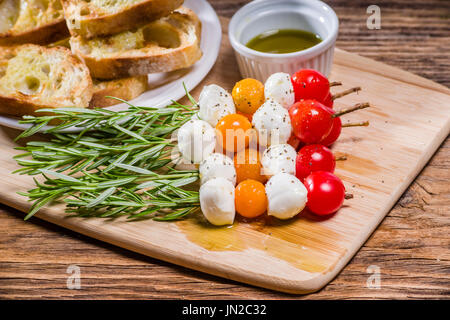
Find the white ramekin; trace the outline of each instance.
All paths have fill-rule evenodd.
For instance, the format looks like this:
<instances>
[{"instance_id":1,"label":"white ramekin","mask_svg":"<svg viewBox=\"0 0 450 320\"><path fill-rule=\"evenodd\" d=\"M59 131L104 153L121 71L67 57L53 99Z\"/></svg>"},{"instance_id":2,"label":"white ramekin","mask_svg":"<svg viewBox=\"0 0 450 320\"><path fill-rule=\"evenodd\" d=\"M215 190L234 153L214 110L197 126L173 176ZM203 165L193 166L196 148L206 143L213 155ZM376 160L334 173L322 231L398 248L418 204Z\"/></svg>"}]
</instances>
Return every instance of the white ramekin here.
<instances>
[{"instance_id":1,"label":"white ramekin","mask_svg":"<svg viewBox=\"0 0 450 320\"><path fill-rule=\"evenodd\" d=\"M229 39L234 50L241 74L245 78L254 78L263 82L272 74L278 72L284 72L291 74L300 69L316 69L328 77L332 65L335 43L338 33L339 22L335 12L326 4L317 0L255 0L239 9L232 18L229 25ZM248 41L261 33L273 29L303 29L318 34L323 41L308 49L297 52L282 54L273 54L256 51L245 46Z\"/></svg>"}]
</instances>

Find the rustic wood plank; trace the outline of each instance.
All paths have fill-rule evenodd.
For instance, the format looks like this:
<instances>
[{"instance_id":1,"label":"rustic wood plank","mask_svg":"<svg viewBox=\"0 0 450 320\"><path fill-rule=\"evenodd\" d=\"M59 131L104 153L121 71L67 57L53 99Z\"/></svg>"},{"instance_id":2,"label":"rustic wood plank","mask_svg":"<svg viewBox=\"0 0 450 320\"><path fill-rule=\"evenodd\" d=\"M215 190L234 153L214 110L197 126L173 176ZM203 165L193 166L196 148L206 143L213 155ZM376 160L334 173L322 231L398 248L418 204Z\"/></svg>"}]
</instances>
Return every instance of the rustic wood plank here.
<instances>
[{"instance_id":1,"label":"rustic wood plank","mask_svg":"<svg viewBox=\"0 0 450 320\"><path fill-rule=\"evenodd\" d=\"M319 293L297 297L260 289L192 271L114 247L36 219L31 223L23 223L21 214L7 207L1 206L0 261L0 298L7 298L152 298L326 298L439 298L450 297L449 217L450 193L448 182L450 178L450 143L448 139L365 245L338 277ZM365 8L371 3L364 1L355 1L350 4L346 1L329 1L341 18L341 26L338 44L340 48L365 55L426 77L445 85L450 85L449 64L450 43L448 22L450 11L449 3L444 1L379 1L382 12L382 29L374 31L365 30ZM82 290L66 290L66 267L71 264L80 265L82 274ZM381 290L366 289L367 268L371 265L378 265L381 269ZM220 14L230 16L244 1L211 1Z\"/></svg>"}]
</instances>

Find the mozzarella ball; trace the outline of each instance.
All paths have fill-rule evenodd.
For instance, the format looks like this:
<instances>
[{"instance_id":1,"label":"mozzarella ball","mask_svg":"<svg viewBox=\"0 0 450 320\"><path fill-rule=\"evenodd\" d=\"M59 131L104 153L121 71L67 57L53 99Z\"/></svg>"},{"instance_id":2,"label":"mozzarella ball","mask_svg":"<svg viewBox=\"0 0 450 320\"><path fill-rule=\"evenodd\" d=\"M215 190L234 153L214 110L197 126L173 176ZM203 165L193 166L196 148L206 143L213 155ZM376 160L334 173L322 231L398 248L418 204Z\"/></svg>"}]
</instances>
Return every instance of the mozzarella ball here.
<instances>
[{"instance_id":1,"label":"mozzarella ball","mask_svg":"<svg viewBox=\"0 0 450 320\"><path fill-rule=\"evenodd\" d=\"M221 177L217 177L209 180L201 186L199 191L200 205L204 216L211 224L219 226L222 225L233 224L235 216L235 189L233 184L228 180Z\"/></svg>"},{"instance_id":2,"label":"mozzarella ball","mask_svg":"<svg viewBox=\"0 0 450 320\"><path fill-rule=\"evenodd\" d=\"M253 126L258 131L259 144L265 146L269 145L282 144L287 142L291 135L292 128L289 114L287 110L278 103L272 100L268 100L254 113L252 121Z\"/></svg>"},{"instance_id":3,"label":"mozzarella ball","mask_svg":"<svg viewBox=\"0 0 450 320\"><path fill-rule=\"evenodd\" d=\"M268 215L270 215L280 219L288 219L293 217L303 210L307 201L307 189L300 180L293 175L286 173L278 173L269 179L265 187L268 200Z\"/></svg>"},{"instance_id":4,"label":"mozzarella ball","mask_svg":"<svg viewBox=\"0 0 450 320\"><path fill-rule=\"evenodd\" d=\"M295 162L297 154L296 150L292 146L288 144L281 144L277 145L273 145L266 149L263 154L261 161L263 167L263 171L264 175L268 176L272 176L281 173L287 173L295 175Z\"/></svg>"},{"instance_id":5,"label":"mozzarella ball","mask_svg":"<svg viewBox=\"0 0 450 320\"><path fill-rule=\"evenodd\" d=\"M216 142L215 130L206 122L202 120L190 120L179 128L177 135L178 141L178 147L184 159L192 163L200 163L202 160L207 158L214 151Z\"/></svg>"},{"instance_id":6,"label":"mozzarella ball","mask_svg":"<svg viewBox=\"0 0 450 320\"><path fill-rule=\"evenodd\" d=\"M295 96L294 89L292 84L291 79L289 74L280 72L273 74L266 80L264 92L266 100L272 99L277 102L286 109L289 109L295 101Z\"/></svg>"},{"instance_id":7,"label":"mozzarella ball","mask_svg":"<svg viewBox=\"0 0 450 320\"><path fill-rule=\"evenodd\" d=\"M231 114L236 113L236 109L231 95L224 89L219 86L213 84L204 87L199 97L198 105L200 109L198 115L199 118L207 122L212 126L215 127L219 120L225 116Z\"/></svg>"},{"instance_id":8,"label":"mozzarella ball","mask_svg":"<svg viewBox=\"0 0 450 320\"><path fill-rule=\"evenodd\" d=\"M229 157L223 154L219 153L213 153L200 163L199 172L202 185L203 184L213 178L221 177L226 179L230 181L234 186L236 183L236 172L233 160Z\"/></svg>"}]
</instances>

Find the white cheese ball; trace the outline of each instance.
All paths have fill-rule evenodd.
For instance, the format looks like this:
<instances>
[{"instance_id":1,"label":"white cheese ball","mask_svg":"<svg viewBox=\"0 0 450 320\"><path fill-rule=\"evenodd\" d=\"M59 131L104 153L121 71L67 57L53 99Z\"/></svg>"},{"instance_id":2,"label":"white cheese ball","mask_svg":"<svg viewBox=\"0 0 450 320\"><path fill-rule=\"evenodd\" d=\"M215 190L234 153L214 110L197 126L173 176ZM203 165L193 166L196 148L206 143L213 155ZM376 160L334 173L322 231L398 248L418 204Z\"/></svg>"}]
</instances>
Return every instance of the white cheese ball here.
<instances>
[{"instance_id":1,"label":"white cheese ball","mask_svg":"<svg viewBox=\"0 0 450 320\"><path fill-rule=\"evenodd\" d=\"M202 120L193 120L191 119L179 128L177 135L178 143L178 147L184 159L185 159L191 163L197 164L214 152L216 141L215 130L206 122Z\"/></svg>"},{"instance_id":2,"label":"white cheese ball","mask_svg":"<svg viewBox=\"0 0 450 320\"><path fill-rule=\"evenodd\" d=\"M265 150L262 156L261 162L264 171L264 175L268 176L272 176L281 173L287 173L295 175L295 162L297 154L296 150L292 146L288 144L280 144L278 145L273 145Z\"/></svg>"},{"instance_id":3,"label":"white cheese ball","mask_svg":"<svg viewBox=\"0 0 450 320\"><path fill-rule=\"evenodd\" d=\"M229 157L223 154L219 153L213 153L201 162L199 169L201 184L205 183L211 179L221 177L226 179L230 181L234 185L236 185L236 172L233 160Z\"/></svg>"},{"instance_id":4,"label":"white cheese ball","mask_svg":"<svg viewBox=\"0 0 450 320\"><path fill-rule=\"evenodd\" d=\"M212 224L217 226L224 225L233 224L235 216L235 189L233 184L225 178L220 177L218 178L214 178L209 180L200 187L199 194L201 210L206 219Z\"/></svg>"},{"instance_id":5,"label":"white cheese ball","mask_svg":"<svg viewBox=\"0 0 450 320\"><path fill-rule=\"evenodd\" d=\"M289 109L295 101L294 89L292 84L291 79L289 74L280 72L271 75L266 81L264 87L264 92L266 100L273 100L277 102L286 109Z\"/></svg>"},{"instance_id":6,"label":"white cheese ball","mask_svg":"<svg viewBox=\"0 0 450 320\"><path fill-rule=\"evenodd\" d=\"M225 115L236 113L236 109L231 95L224 89L219 86L214 84L205 86L200 94L198 103L200 109L198 115L199 118L207 122L212 126L215 127L221 118L222 119Z\"/></svg>"},{"instance_id":7,"label":"white cheese ball","mask_svg":"<svg viewBox=\"0 0 450 320\"><path fill-rule=\"evenodd\" d=\"M266 193L268 200L268 215L270 215L280 219L288 219L293 217L303 210L307 202L307 189L299 179L293 175L286 173L278 173L269 179L265 187Z\"/></svg>"},{"instance_id":8,"label":"white cheese ball","mask_svg":"<svg viewBox=\"0 0 450 320\"><path fill-rule=\"evenodd\" d=\"M264 103L253 115L252 123L254 127L258 132L259 144L265 146L279 144L283 144L287 142L291 135L292 129L289 112L278 103L272 100L269 100Z\"/></svg>"}]
</instances>

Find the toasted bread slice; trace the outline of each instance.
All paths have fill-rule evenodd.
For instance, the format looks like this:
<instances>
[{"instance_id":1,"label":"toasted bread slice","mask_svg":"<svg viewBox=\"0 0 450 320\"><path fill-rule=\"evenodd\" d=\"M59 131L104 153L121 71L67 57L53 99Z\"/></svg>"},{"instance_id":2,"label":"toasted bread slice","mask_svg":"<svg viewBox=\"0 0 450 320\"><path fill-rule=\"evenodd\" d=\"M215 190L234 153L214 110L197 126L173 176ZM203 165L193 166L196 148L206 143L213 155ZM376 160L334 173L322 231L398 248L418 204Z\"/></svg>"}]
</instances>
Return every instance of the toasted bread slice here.
<instances>
[{"instance_id":1,"label":"toasted bread slice","mask_svg":"<svg viewBox=\"0 0 450 320\"><path fill-rule=\"evenodd\" d=\"M201 22L193 11L181 7L168 16L146 25L134 31L127 31L108 37L100 37L89 40L79 37L71 37L70 42L72 52L78 56L85 62L94 78L103 79L111 79L162 72L167 72L192 66L202 55L200 48L200 40Z\"/></svg>"},{"instance_id":2,"label":"toasted bread slice","mask_svg":"<svg viewBox=\"0 0 450 320\"><path fill-rule=\"evenodd\" d=\"M139 96L143 93L148 90L148 76L138 76L136 77L131 77L107 81L98 81L94 80L94 93L91 101L90 102L90 108L102 108L122 103L114 98L107 98L107 96L111 96L125 100L131 100Z\"/></svg>"},{"instance_id":3,"label":"toasted bread slice","mask_svg":"<svg viewBox=\"0 0 450 320\"><path fill-rule=\"evenodd\" d=\"M62 7L60 0L0 0L0 45L14 45L18 44L31 43L44 45L58 40L67 37L69 33L64 17Z\"/></svg>"},{"instance_id":4,"label":"toasted bread slice","mask_svg":"<svg viewBox=\"0 0 450 320\"><path fill-rule=\"evenodd\" d=\"M135 28L168 15L183 4L183 0L92 0L88 1L84 0L62 0L65 14L68 26L72 35L77 36L81 36L88 39L99 36L111 35L134 28Z\"/></svg>"},{"instance_id":5,"label":"toasted bread slice","mask_svg":"<svg viewBox=\"0 0 450 320\"><path fill-rule=\"evenodd\" d=\"M93 95L89 107L92 108L103 108L121 103L120 101L112 98L108 98L107 96L111 96L125 100L132 100L148 90L148 75L142 76L130 77L105 81L93 79ZM67 38L51 44L48 47L55 47L60 46L70 48L69 38Z\"/></svg>"},{"instance_id":6,"label":"toasted bread slice","mask_svg":"<svg viewBox=\"0 0 450 320\"><path fill-rule=\"evenodd\" d=\"M93 84L86 66L71 54L70 50L62 47L48 48L31 44L15 46L0 47L0 113L19 116L33 114L37 109L46 108L76 107L83 108L88 107L93 93Z\"/></svg>"}]
</instances>

